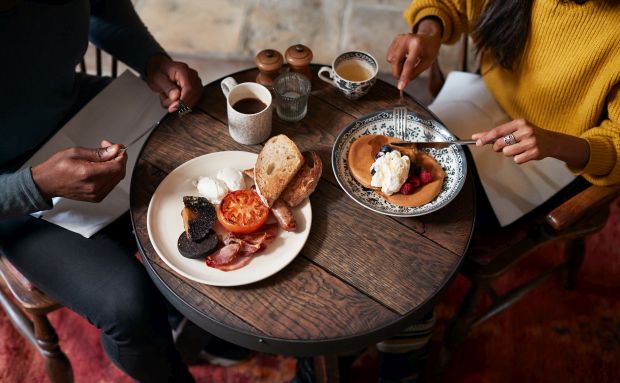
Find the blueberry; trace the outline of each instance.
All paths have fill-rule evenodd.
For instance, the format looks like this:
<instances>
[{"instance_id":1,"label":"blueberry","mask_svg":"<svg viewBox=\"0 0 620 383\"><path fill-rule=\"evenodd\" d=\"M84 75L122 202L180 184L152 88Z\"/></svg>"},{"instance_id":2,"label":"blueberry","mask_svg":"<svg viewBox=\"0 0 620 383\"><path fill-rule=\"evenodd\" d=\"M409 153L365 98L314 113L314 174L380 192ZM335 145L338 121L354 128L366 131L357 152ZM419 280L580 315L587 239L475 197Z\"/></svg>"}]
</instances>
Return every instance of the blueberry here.
<instances>
[{"instance_id":1,"label":"blueberry","mask_svg":"<svg viewBox=\"0 0 620 383\"><path fill-rule=\"evenodd\" d=\"M411 175L419 176L420 173L422 169L419 165L411 163L409 173Z\"/></svg>"}]
</instances>

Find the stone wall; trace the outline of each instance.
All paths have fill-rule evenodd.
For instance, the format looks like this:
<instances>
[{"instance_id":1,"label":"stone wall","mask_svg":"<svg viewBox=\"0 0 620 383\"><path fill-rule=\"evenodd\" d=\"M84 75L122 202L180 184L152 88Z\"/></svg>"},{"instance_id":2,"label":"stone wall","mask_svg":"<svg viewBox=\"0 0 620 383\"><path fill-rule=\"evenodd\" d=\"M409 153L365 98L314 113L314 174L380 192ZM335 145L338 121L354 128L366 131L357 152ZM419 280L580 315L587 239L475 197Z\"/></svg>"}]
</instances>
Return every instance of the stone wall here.
<instances>
[{"instance_id":1,"label":"stone wall","mask_svg":"<svg viewBox=\"0 0 620 383\"><path fill-rule=\"evenodd\" d=\"M363 50L371 53L379 62L381 71L390 70L385 60L388 46L396 34L408 31L408 27L402 16L402 11L409 5L409 0L134 0L138 12L151 31L167 50L178 56L253 61L256 53L264 48L272 48L284 53L287 47L297 43L308 45L313 50L315 63L330 63L338 53L348 50ZM450 69L456 65L454 49L446 49L442 60Z\"/></svg>"}]
</instances>

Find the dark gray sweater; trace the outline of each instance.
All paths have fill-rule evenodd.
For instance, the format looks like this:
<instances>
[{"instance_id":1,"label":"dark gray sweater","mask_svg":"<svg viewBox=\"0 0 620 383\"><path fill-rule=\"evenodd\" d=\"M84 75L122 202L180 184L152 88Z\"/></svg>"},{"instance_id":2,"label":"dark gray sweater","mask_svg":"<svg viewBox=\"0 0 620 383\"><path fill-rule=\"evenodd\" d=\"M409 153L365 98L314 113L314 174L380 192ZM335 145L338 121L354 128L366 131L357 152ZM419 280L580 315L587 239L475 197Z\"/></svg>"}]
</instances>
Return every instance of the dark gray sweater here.
<instances>
[{"instance_id":1,"label":"dark gray sweater","mask_svg":"<svg viewBox=\"0 0 620 383\"><path fill-rule=\"evenodd\" d=\"M69 118L80 93L80 83L77 79L75 69L85 52L89 40L144 75L148 60L153 54L164 52L160 45L154 40L135 12L130 0L48 0L30 1L24 0L8 11L0 11L0 125L0 220L51 208L50 203L42 198L33 181L30 169L15 171L40 146Z\"/></svg>"}]
</instances>

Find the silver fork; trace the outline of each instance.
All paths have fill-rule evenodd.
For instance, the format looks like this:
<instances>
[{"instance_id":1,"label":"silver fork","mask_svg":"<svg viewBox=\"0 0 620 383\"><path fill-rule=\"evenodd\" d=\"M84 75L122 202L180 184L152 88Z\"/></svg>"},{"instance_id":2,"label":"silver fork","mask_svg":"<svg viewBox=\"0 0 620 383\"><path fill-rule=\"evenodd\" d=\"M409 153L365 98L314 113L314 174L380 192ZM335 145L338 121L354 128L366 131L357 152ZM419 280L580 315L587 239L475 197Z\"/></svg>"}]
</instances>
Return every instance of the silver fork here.
<instances>
[{"instance_id":1,"label":"silver fork","mask_svg":"<svg viewBox=\"0 0 620 383\"><path fill-rule=\"evenodd\" d=\"M395 137L403 141L406 140L407 116L408 113L404 99L403 92L404 91L400 91L400 96L399 103L393 109L394 121Z\"/></svg>"},{"instance_id":2,"label":"silver fork","mask_svg":"<svg viewBox=\"0 0 620 383\"><path fill-rule=\"evenodd\" d=\"M179 100L179 108L177 112L178 112L179 116L184 116L184 115L189 113L192 112L192 109L188 106L181 100Z\"/></svg>"}]
</instances>

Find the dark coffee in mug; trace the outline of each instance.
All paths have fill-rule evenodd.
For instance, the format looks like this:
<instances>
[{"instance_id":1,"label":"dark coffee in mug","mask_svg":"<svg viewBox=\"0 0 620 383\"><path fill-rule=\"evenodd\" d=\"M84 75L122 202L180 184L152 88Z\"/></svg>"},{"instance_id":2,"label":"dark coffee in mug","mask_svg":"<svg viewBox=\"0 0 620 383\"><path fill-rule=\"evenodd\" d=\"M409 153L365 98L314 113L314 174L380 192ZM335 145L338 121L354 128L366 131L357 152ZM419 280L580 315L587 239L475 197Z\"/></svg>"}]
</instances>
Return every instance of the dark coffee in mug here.
<instances>
[{"instance_id":1,"label":"dark coffee in mug","mask_svg":"<svg viewBox=\"0 0 620 383\"><path fill-rule=\"evenodd\" d=\"M260 100L256 98L244 98L239 100L232 105L235 110L241 113L246 114L255 114L260 112L268 106Z\"/></svg>"}]
</instances>

